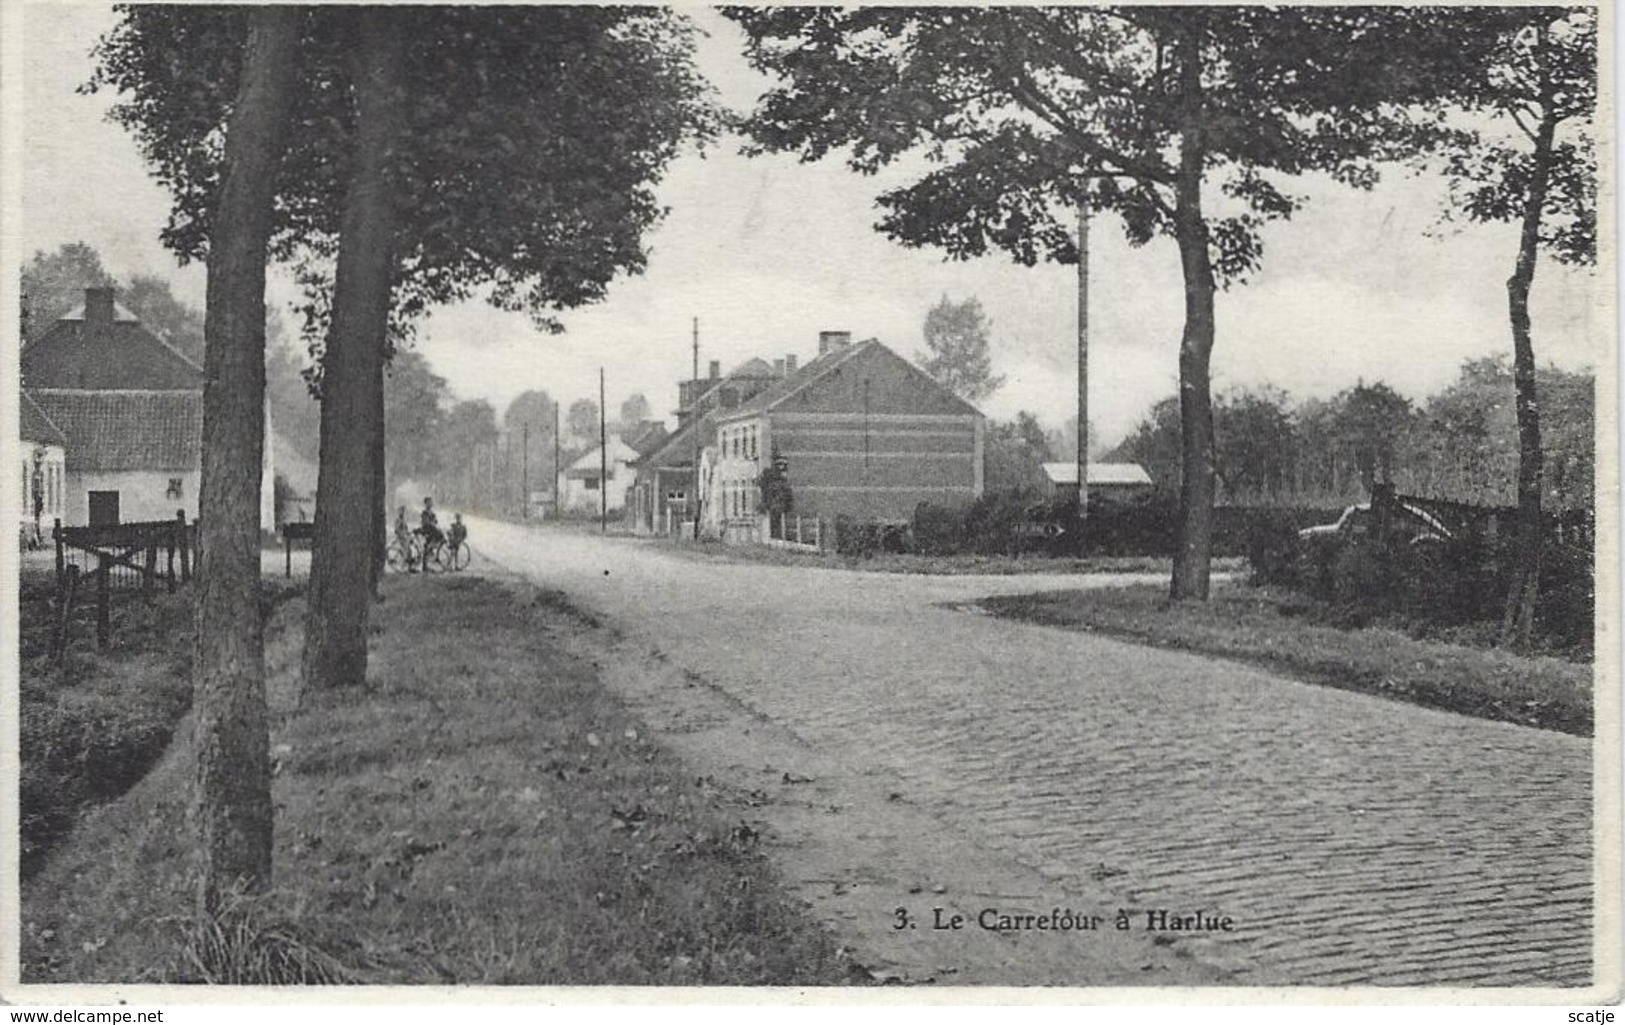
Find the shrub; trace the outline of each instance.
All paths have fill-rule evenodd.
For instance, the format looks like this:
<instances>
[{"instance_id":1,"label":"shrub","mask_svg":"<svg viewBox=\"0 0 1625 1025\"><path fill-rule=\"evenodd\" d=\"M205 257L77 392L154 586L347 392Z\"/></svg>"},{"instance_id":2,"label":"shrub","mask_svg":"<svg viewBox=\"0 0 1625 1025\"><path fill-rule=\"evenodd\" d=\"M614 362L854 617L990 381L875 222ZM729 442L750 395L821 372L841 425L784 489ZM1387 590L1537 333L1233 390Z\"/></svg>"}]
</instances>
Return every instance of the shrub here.
<instances>
[{"instance_id":1,"label":"shrub","mask_svg":"<svg viewBox=\"0 0 1625 1025\"><path fill-rule=\"evenodd\" d=\"M1251 581L1256 584L1297 585L1302 566L1303 550L1296 528L1290 520L1279 516L1263 515L1252 522L1247 539L1246 554L1251 570Z\"/></svg>"},{"instance_id":2,"label":"shrub","mask_svg":"<svg viewBox=\"0 0 1625 1025\"><path fill-rule=\"evenodd\" d=\"M1549 543L1543 553L1536 613L1536 628L1544 639L1561 650L1582 657L1591 657L1594 647L1594 572L1592 552L1582 547Z\"/></svg>"},{"instance_id":3,"label":"shrub","mask_svg":"<svg viewBox=\"0 0 1625 1025\"><path fill-rule=\"evenodd\" d=\"M928 502L923 502L915 508L912 524L913 548L922 555L952 555L961 552L965 543L965 509L934 505Z\"/></svg>"}]
</instances>

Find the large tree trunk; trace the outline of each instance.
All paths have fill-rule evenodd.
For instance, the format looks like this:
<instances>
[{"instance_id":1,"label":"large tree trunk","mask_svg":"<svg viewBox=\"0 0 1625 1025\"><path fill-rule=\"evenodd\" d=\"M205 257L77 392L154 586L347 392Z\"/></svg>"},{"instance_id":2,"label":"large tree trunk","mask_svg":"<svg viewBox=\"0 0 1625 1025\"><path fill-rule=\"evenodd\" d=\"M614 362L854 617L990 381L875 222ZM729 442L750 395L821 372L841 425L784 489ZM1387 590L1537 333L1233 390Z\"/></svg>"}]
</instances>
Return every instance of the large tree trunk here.
<instances>
[{"instance_id":1,"label":"large tree trunk","mask_svg":"<svg viewBox=\"0 0 1625 1025\"><path fill-rule=\"evenodd\" d=\"M387 482L385 453L386 435L384 388L384 359L379 360L379 371L374 380L371 398L378 432L372 460L373 483L374 487L372 560L370 581L374 600L381 600L381 582L387 559L388 525L386 510L387 500Z\"/></svg>"},{"instance_id":2,"label":"large tree trunk","mask_svg":"<svg viewBox=\"0 0 1625 1025\"><path fill-rule=\"evenodd\" d=\"M1214 429L1210 387L1210 360L1215 334L1215 284L1201 194L1206 149L1201 78L1201 38L1194 30L1181 33L1177 46L1183 107L1179 168L1176 182L1175 231L1180 253L1185 295L1185 319L1180 351L1181 467L1179 514L1170 595L1175 600L1208 599L1212 540L1212 510L1214 495Z\"/></svg>"},{"instance_id":3,"label":"large tree trunk","mask_svg":"<svg viewBox=\"0 0 1625 1025\"><path fill-rule=\"evenodd\" d=\"M376 453L382 442L381 410L374 396L381 379L394 265L393 241L396 218L388 172L401 135L403 76L397 14L386 8L360 8L355 83L358 123L350 182L345 199L331 322L324 360L319 475L303 673L306 688L322 689L365 685L372 572L375 545Z\"/></svg>"},{"instance_id":4,"label":"large tree trunk","mask_svg":"<svg viewBox=\"0 0 1625 1025\"><path fill-rule=\"evenodd\" d=\"M193 700L196 773L194 824L198 834L200 907L207 913L233 888L262 889L271 877L272 821L260 584L260 492L264 434L266 261L278 164L289 119L300 10L290 7L264 7L251 15L241 84L225 137L224 172L207 261L204 397L200 511L202 537L194 619Z\"/></svg>"},{"instance_id":5,"label":"large tree trunk","mask_svg":"<svg viewBox=\"0 0 1625 1025\"><path fill-rule=\"evenodd\" d=\"M1549 184L1556 124L1549 101L1536 134L1533 172L1526 197L1517 263L1507 285L1510 319L1514 348L1514 373L1519 441L1518 506L1515 540L1516 553L1502 624L1502 643L1527 650L1532 642L1542 558L1542 512L1543 462L1529 304L1536 263L1542 212Z\"/></svg>"}]
</instances>

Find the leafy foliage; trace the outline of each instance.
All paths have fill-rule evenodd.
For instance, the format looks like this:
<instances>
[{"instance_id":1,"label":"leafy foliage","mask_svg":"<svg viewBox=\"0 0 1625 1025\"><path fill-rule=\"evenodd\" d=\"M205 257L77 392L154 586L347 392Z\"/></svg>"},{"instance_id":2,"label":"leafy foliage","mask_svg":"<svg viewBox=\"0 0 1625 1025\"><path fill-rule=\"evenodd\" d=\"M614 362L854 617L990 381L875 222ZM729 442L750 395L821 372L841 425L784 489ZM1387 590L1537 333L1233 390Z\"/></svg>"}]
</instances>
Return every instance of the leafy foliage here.
<instances>
[{"instance_id":1,"label":"leafy foliage","mask_svg":"<svg viewBox=\"0 0 1625 1025\"><path fill-rule=\"evenodd\" d=\"M558 329L554 312L600 299L614 274L642 270L642 236L663 215L652 185L686 141L711 139L720 119L692 62L692 27L680 16L654 8L432 6L400 11L411 76L407 133L413 145L401 149L391 177L402 216L395 301L397 335L431 307L482 294L499 309L529 311L543 328ZM120 92L110 117L131 131L174 205L162 239L182 260L199 259L208 249L210 204L219 181L222 127L239 74L248 8L138 5L123 8L121 21L97 46L98 69L85 89ZM314 294L307 316L322 321L356 125L350 86L357 29L355 8L314 6L305 12L293 140L283 160L273 255L297 263Z\"/></svg>"},{"instance_id":2,"label":"leafy foliage","mask_svg":"<svg viewBox=\"0 0 1625 1025\"><path fill-rule=\"evenodd\" d=\"M1174 55L1175 43L1189 34L1199 39L1202 138L1208 167L1232 205L1211 220L1209 239L1220 274L1234 281L1258 266L1262 222L1289 217L1302 202L1287 191L1281 178L1318 170L1348 184L1367 188L1374 180L1373 159L1389 154L1401 134L1425 129L1371 116L1385 104L1431 91L1426 62L1452 52L1450 32L1472 12L1438 15L1377 8L1128 7L999 8L726 8L724 13L746 30L751 63L781 80L745 124L759 150L796 152L809 161L842 151L853 169L871 174L907 153L923 153L936 167L915 183L882 193L880 231L907 245L937 245L958 259L1003 250L1021 263L1077 261L1067 214L1085 194L1092 208L1117 213L1128 240L1137 245L1173 232L1178 140L1191 126Z\"/></svg>"},{"instance_id":3,"label":"leafy foliage","mask_svg":"<svg viewBox=\"0 0 1625 1025\"><path fill-rule=\"evenodd\" d=\"M972 403L981 401L1002 386L1004 378L993 373L989 345L990 324L978 300L972 296L959 303L951 302L945 294L938 304L927 313L923 329L925 351L917 354L916 359L924 370L955 394Z\"/></svg>"}]
</instances>

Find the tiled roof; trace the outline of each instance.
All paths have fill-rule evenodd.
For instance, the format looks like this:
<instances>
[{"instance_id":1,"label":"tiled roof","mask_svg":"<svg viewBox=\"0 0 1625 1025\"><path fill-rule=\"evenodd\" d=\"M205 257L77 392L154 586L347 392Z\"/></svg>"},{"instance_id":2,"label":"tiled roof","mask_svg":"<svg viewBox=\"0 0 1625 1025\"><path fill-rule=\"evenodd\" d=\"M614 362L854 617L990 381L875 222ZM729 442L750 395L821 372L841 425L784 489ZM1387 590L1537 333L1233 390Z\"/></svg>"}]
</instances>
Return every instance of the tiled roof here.
<instances>
[{"instance_id":1,"label":"tiled roof","mask_svg":"<svg viewBox=\"0 0 1625 1025\"><path fill-rule=\"evenodd\" d=\"M26 346L20 356L22 380L28 389L137 389L172 390L203 387L203 370L195 362L137 322L120 319L101 323L62 318L50 330Z\"/></svg>"},{"instance_id":2,"label":"tiled roof","mask_svg":"<svg viewBox=\"0 0 1625 1025\"><path fill-rule=\"evenodd\" d=\"M1138 463L1103 463L1089 462L1087 466L1088 482L1092 485L1149 485L1153 483L1147 472ZM1078 483L1076 462L1047 462L1042 464L1043 470L1053 484L1074 486Z\"/></svg>"},{"instance_id":3,"label":"tiled roof","mask_svg":"<svg viewBox=\"0 0 1625 1025\"><path fill-rule=\"evenodd\" d=\"M21 395L20 410L20 440L40 444L66 446L67 440L60 428L42 411L38 404L24 391Z\"/></svg>"},{"instance_id":4,"label":"tiled roof","mask_svg":"<svg viewBox=\"0 0 1625 1025\"><path fill-rule=\"evenodd\" d=\"M201 466L202 391L112 391L60 389L29 389L28 394L66 437L66 465L70 471L195 470Z\"/></svg>"}]
</instances>

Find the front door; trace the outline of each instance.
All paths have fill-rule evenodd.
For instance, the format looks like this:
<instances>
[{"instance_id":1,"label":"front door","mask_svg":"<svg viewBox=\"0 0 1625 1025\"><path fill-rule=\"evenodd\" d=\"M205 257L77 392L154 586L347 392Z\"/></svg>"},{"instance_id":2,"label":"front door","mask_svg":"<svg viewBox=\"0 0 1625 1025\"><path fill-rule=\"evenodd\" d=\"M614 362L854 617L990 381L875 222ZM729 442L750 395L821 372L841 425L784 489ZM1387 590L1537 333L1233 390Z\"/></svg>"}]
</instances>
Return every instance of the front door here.
<instances>
[{"instance_id":1,"label":"front door","mask_svg":"<svg viewBox=\"0 0 1625 1025\"><path fill-rule=\"evenodd\" d=\"M120 523L119 491L89 491L88 496L88 517L90 526L114 526Z\"/></svg>"}]
</instances>

